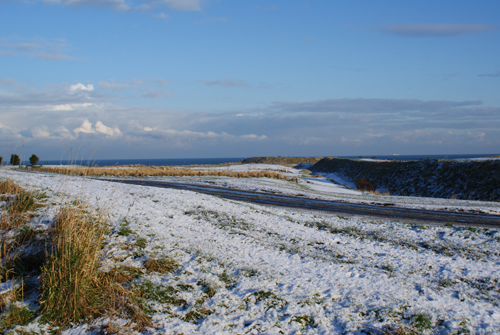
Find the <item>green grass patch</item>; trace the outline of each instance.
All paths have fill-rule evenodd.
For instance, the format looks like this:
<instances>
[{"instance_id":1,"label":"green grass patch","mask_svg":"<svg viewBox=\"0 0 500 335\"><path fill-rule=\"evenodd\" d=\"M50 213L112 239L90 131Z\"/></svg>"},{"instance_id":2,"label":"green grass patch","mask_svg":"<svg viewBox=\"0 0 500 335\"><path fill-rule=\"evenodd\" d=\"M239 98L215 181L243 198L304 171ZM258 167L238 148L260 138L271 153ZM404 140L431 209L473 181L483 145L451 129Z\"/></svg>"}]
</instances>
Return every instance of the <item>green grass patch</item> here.
<instances>
[{"instance_id":1,"label":"green grass patch","mask_svg":"<svg viewBox=\"0 0 500 335\"><path fill-rule=\"evenodd\" d=\"M135 287L136 293L137 296L144 299L149 300L158 301L156 302L177 306L187 307L187 301L176 297L177 289L171 286L166 287L155 285L154 283L147 281L141 283Z\"/></svg>"},{"instance_id":2,"label":"green grass patch","mask_svg":"<svg viewBox=\"0 0 500 335\"><path fill-rule=\"evenodd\" d=\"M411 325L415 328L421 331L428 330L426 329L431 329L432 325L432 322L429 315L425 314L416 314L412 316L411 321Z\"/></svg>"},{"instance_id":3,"label":"green grass patch","mask_svg":"<svg viewBox=\"0 0 500 335\"><path fill-rule=\"evenodd\" d=\"M29 308L25 307L20 307L15 304L11 304L7 311L1 316L0 325L0 330L5 330L12 327L19 325L25 325L29 323L33 319L35 315Z\"/></svg>"},{"instance_id":4,"label":"green grass patch","mask_svg":"<svg viewBox=\"0 0 500 335\"><path fill-rule=\"evenodd\" d=\"M301 315L299 316L293 316L290 321L291 322L296 322L300 324L301 324L302 328L313 327L314 327L315 321L313 316L307 315Z\"/></svg>"}]
</instances>

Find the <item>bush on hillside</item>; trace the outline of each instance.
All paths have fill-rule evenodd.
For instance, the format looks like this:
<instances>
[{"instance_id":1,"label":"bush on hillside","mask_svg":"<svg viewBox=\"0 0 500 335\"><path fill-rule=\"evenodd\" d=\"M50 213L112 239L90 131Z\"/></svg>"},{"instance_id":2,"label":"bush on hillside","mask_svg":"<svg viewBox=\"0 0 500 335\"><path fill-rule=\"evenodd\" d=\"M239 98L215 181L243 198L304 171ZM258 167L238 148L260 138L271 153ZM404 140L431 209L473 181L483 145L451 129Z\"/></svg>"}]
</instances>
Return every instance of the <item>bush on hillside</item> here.
<instances>
[{"instance_id":1,"label":"bush on hillside","mask_svg":"<svg viewBox=\"0 0 500 335\"><path fill-rule=\"evenodd\" d=\"M369 181L365 178L359 178L355 183L356 187L361 190L368 191L375 191L375 187L373 183Z\"/></svg>"}]
</instances>

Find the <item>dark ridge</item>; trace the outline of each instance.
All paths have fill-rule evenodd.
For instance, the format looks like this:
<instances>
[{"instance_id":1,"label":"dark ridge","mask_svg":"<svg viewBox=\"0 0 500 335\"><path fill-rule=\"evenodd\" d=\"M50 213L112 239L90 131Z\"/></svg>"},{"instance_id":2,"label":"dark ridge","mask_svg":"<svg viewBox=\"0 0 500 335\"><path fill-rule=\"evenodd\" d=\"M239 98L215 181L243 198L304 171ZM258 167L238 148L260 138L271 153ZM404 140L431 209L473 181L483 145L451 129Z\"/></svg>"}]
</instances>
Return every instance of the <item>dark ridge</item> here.
<instances>
[{"instance_id":1,"label":"dark ridge","mask_svg":"<svg viewBox=\"0 0 500 335\"><path fill-rule=\"evenodd\" d=\"M317 172L335 173L353 182L361 181L371 183L376 190L383 192L387 191L392 195L449 198L472 200L495 201L500 201L500 160L472 161L437 160L403 161L385 161L381 162L327 157L314 164L309 170Z\"/></svg>"}]
</instances>

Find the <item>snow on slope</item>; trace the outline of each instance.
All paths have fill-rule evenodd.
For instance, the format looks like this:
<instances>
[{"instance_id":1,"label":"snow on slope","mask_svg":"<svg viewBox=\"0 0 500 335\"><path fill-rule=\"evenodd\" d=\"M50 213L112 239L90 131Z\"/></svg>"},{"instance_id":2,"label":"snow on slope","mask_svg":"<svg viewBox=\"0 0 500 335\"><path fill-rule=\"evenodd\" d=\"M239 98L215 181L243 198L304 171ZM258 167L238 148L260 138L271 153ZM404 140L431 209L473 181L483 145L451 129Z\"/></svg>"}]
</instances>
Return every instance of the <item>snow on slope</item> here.
<instances>
[{"instance_id":1,"label":"snow on slope","mask_svg":"<svg viewBox=\"0 0 500 335\"><path fill-rule=\"evenodd\" d=\"M147 238L148 243L141 257L122 247L133 242L134 237L111 237L104 264L124 264L139 266L150 256L166 255L179 261L183 267L172 275L147 275L146 279L160 286L192 287L177 294L189 304L187 308L157 303L153 319L156 329L150 329L148 333L221 334L241 333L292 334L357 334L389 324L409 323L420 315L431 320L433 332L447 334L452 331L469 329L478 334L500 333L499 281L500 277L500 234L497 230L451 227L427 227L405 222L374 221L365 217L345 217L254 205L186 191L117 184L83 178L1 170L0 177L8 177L31 188L42 189L56 198L66 194L107 210L112 224L119 225L125 217L139 237ZM246 187L273 187L283 193L304 190L295 183L265 179L221 179L211 181ZM195 323L182 320L195 307L201 296L205 299L204 306L213 312ZM64 333L69 334L83 334L97 325L81 325ZM216 289L216 293L210 298L203 294L204 284Z\"/></svg>"},{"instance_id":2,"label":"snow on slope","mask_svg":"<svg viewBox=\"0 0 500 335\"><path fill-rule=\"evenodd\" d=\"M284 166L268 164L243 164L219 168L233 171L262 170L287 171L281 173L290 177L298 177L298 183L282 180L263 178L234 178L210 176L198 177L168 177L154 178L158 180L175 181L187 183L201 183L237 189L308 197L326 200L344 200L355 203L379 203L392 204L397 207L437 210L473 212L481 212L491 214L500 214L500 203L484 201L415 197L395 196L369 193L355 190L355 185L337 174L320 172L314 177L304 174L301 169L296 169Z\"/></svg>"}]
</instances>

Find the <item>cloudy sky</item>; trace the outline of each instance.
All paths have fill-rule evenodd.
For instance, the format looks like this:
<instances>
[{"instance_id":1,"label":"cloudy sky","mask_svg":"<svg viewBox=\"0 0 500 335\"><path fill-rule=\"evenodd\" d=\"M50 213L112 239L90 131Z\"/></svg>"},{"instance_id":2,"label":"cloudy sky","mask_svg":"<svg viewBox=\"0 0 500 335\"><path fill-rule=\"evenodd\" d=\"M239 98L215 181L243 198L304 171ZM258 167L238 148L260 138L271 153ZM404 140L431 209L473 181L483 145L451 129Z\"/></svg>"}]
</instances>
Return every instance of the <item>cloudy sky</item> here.
<instances>
[{"instance_id":1,"label":"cloudy sky","mask_svg":"<svg viewBox=\"0 0 500 335\"><path fill-rule=\"evenodd\" d=\"M159 158L242 157L260 155L304 156L343 155L500 153L500 0L405 1L371 0L336 1L254 0L0 0L0 155L8 158L13 151L28 156L35 152L42 159L59 159L71 151L97 158Z\"/></svg>"}]
</instances>

